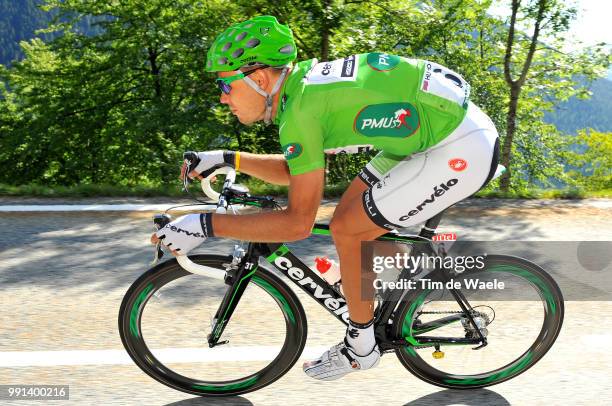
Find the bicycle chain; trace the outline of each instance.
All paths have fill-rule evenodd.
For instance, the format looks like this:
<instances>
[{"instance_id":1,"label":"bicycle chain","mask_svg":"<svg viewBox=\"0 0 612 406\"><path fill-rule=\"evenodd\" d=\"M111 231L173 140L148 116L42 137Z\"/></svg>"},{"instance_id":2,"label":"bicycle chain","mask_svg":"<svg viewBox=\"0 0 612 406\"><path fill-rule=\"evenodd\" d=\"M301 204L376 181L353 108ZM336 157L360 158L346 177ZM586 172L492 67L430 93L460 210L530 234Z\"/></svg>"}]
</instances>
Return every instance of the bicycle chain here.
<instances>
[{"instance_id":1,"label":"bicycle chain","mask_svg":"<svg viewBox=\"0 0 612 406\"><path fill-rule=\"evenodd\" d=\"M418 312L418 315L425 314L459 314L464 312L462 311L426 311L424 312Z\"/></svg>"},{"instance_id":2,"label":"bicycle chain","mask_svg":"<svg viewBox=\"0 0 612 406\"><path fill-rule=\"evenodd\" d=\"M462 311L428 311L424 312L420 312L416 313L419 315L424 314L460 314L465 313ZM416 351L417 350L435 347L435 345L425 345L421 346L415 346L413 347ZM479 316L477 315L483 316L483 314L479 312L475 312L474 311L473 316Z\"/></svg>"},{"instance_id":3,"label":"bicycle chain","mask_svg":"<svg viewBox=\"0 0 612 406\"><path fill-rule=\"evenodd\" d=\"M465 312L461 311L420 311L422 312L417 312L417 315L426 314L462 314ZM481 316L487 317L488 316L484 313L478 311L472 310L472 315Z\"/></svg>"}]
</instances>

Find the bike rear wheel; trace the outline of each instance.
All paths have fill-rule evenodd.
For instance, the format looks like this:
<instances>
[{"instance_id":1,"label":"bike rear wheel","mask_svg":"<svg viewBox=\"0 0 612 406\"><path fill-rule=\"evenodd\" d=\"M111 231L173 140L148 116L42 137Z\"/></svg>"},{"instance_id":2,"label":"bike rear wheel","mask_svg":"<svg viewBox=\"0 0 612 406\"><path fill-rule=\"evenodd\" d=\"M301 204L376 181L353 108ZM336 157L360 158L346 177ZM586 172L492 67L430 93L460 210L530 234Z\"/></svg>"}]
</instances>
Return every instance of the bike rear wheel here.
<instances>
[{"instance_id":1,"label":"bike rear wheel","mask_svg":"<svg viewBox=\"0 0 612 406\"><path fill-rule=\"evenodd\" d=\"M257 269L226 326L220 342L229 341L208 349L207 336L211 331L211 322L229 286L222 280L192 274L181 268L174 259L160 264L145 273L130 287L123 300L119 314L119 331L124 346L134 361L144 372L165 385L184 392L205 396L230 396L257 390L275 381L288 371L298 359L306 343L307 323L303 308L295 295L282 280L261 266ZM224 272L224 264L231 263L231 257L208 255L190 256L194 262Z\"/></svg>"},{"instance_id":2,"label":"bike rear wheel","mask_svg":"<svg viewBox=\"0 0 612 406\"><path fill-rule=\"evenodd\" d=\"M564 314L563 297L557 284L542 268L521 258L507 256L491 255L486 258L484 269L469 271L452 278L461 283L461 291L473 309L473 315L480 324L479 328L487 337L487 346L474 350L477 344L439 343L439 350L445 354L433 354L436 338L450 338L462 339L479 337L477 332L457 303L447 290L430 286L412 291L397 309L393 330L396 337L403 337L409 345L395 351L399 360L413 374L423 380L438 386L456 389L470 389L484 387L503 382L524 372L542 358L555 342L561 328ZM466 280L482 282L497 282L498 290L465 289ZM504 281L504 289L499 289L500 281ZM434 342L423 343L434 337Z\"/></svg>"}]
</instances>

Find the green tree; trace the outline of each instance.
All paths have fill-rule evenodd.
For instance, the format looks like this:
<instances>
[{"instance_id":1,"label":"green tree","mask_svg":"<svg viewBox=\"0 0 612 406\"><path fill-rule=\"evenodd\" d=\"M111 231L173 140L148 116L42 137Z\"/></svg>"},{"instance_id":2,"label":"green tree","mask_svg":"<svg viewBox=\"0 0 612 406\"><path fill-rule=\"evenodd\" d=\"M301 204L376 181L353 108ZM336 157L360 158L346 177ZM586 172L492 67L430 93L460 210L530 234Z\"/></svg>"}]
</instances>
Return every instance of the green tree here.
<instances>
[{"instance_id":1,"label":"green tree","mask_svg":"<svg viewBox=\"0 0 612 406\"><path fill-rule=\"evenodd\" d=\"M26 59L9 68L0 67L0 175L0 182L21 183L75 184L85 182L133 184L157 184L176 180L176 164L183 150L225 148L271 153L280 152L275 126L243 126L220 103L212 74L204 73L205 52L215 36L231 24L259 14L273 14L293 28L299 49L298 58L333 59L354 53L381 51L436 61L462 74L473 86L472 100L490 115L510 149L507 155L513 188L545 183L552 177L571 182L563 172L568 142L555 127L542 121L544 113L571 96L587 97L586 85L609 63L606 55L596 48L568 55L558 51L563 48L565 30L574 14L554 0L534 0L517 6L514 29L504 20L487 14L490 0L439 0L432 2L393 0L284 0L274 2L255 0L237 2L181 0L171 4L160 0L48 0L46 9L56 16L54 23L44 34L58 35L53 41L32 40L21 44ZM328 162L330 182L350 181L370 157L366 156L335 156ZM514 129L508 132L508 119L514 93L506 78L520 85L514 113ZM539 5L546 3L537 37L520 23L538 20ZM85 17L95 25L86 33L76 27ZM508 38L513 37L510 60L507 53ZM528 59L529 67L521 80Z\"/></svg>"},{"instance_id":2,"label":"green tree","mask_svg":"<svg viewBox=\"0 0 612 406\"><path fill-rule=\"evenodd\" d=\"M612 133L599 132L591 129L586 129L579 132L577 136L573 137L573 152L569 153L568 163L575 168L568 174L575 180L575 184L589 190L593 190L612 189Z\"/></svg>"},{"instance_id":3,"label":"green tree","mask_svg":"<svg viewBox=\"0 0 612 406\"><path fill-rule=\"evenodd\" d=\"M3 149L2 154L4 181L44 181L49 183L72 184L81 182L146 183L172 180L176 178L176 164L181 150L195 147L204 148L231 136L225 120L213 113L218 92L203 72L206 51L211 40L227 24L218 17L229 9L221 2L196 3L192 1L180 0L171 4L158 0L151 1L49 0L44 8L57 14L55 22L46 32L64 32L48 44L36 39L22 45L26 58L11 69L1 69L0 76L10 86L11 96L4 90L3 98L16 100L21 112L10 131L2 134ZM100 32L96 35L85 35L73 29L83 16L99 17ZM18 162L17 168L9 169L10 162Z\"/></svg>"},{"instance_id":4,"label":"green tree","mask_svg":"<svg viewBox=\"0 0 612 406\"><path fill-rule=\"evenodd\" d=\"M538 120L530 123L541 123L541 112L552 107L550 102L543 101L544 97L551 97L557 100L567 100L572 94L584 92L573 78L582 77L592 80L602 73L602 68L607 66L607 58L599 52L587 51L574 54L565 54L559 51L565 42L565 34L576 14L576 10L557 0L532 0L522 4L522 0L511 0L511 12L503 66L504 78L509 89L505 137L502 148L501 162L508 169L500 179L500 188L506 192L510 189L512 172L516 166L512 161L513 152L516 148L515 141L518 132L523 132L523 157L527 156L529 160L524 160L528 165L538 164L538 158L524 154L528 151L537 151L538 142L549 147L544 140L545 134L539 134L526 128L517 128L517 123L521 116L527 116L535 112ZM526 25L533 25L531 36L517 31L519 21ZM534 99L543 103L534 110L529 108L529 104L533 105ZM531 98L523 110L519 110L519 102ZM530 172L530 177L543 170L533 170L533 165ZM535 141L527 137L536 137ZM521 99L521 94L528 96ZM525 87L531 88L525 92Z\"/></svg>"}]
</instances>

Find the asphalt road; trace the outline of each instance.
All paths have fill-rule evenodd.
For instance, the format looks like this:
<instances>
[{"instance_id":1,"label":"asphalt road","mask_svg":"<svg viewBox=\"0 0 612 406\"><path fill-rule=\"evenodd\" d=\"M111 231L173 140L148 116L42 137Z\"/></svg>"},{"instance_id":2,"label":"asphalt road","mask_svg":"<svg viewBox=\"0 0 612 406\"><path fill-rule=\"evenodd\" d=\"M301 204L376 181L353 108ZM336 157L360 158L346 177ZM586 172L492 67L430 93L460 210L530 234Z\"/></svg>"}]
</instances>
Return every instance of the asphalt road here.
<instances>
[{"instance_id":1,"label":"asphalt road","mask_svg":"<svg viewBox=\"0 0 612 406\"><path fill-rule=\"evenodd\" d=\"M55 401L51 404L166 405L226 404L230 405L333 404L412 405L607 404L612 397L612 388L609 383L612 361L608 346L611 339L612 312L610 248L612 237L612 209L609 201L569 202L565 203L540 201L524 202L472 201L450 211L440 228L444 231L456 232L460 239L488 241L487 248L521 254L541 264L555 275L567 299L564 327L554 347L536 366L513 380L487 389L464 392L445 390L422 382L406 371L392 354L385 355L377 369L352 374L336 382L318 382L305 377L299 363L283 378L262 390L238 397L218 400L196 398L166 387L149 378L125 357L117 330L117 314L122 297L129 286L148 266L153 252L147 242L151 228L148 214L123 212L71 213L0 213L3 232L0 237L0 384L24 385L29 384L70 385L70 401ZM344 334L343 326L307 297L299 293L308 316L309 334L306 351L336 344ZM318 255L334 255L330 238L317 236L289 246L308 264ZM207 241L197 252L227 253L234 242ZM320 212L321 220L329 219L334 202L328 202ZM560 241L546 246L550 251L543 255L538 246L543 241ZM253 341L264 342L265 332L252 333ZM576 241L600 241L596 246L581 244ZM40 404L40 401L19 401L12 404Z\"/></svg>"}]
</instances>

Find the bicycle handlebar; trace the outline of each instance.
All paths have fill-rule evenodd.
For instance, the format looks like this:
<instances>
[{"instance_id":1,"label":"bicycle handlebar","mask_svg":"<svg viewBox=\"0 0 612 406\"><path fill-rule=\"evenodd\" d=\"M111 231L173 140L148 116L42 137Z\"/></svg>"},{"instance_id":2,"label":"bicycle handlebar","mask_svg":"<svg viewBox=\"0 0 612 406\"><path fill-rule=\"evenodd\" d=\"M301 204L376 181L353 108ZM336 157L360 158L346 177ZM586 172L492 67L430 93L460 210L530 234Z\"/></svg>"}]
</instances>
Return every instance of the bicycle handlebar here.
<instances>
[{"instance_id":1,"label":"bicycle handlebar","mask_svg":"<svg viewBox=\"0 0 612 406\"><path fill-rule=\"evenodd\" d=\"M215 213L225 214L229 203L226 198L227 194L226 192L231 189L235 182L236 176L236 170L230 167L223 167L216 170L207 177L201 180L201 185L203 193L217 205ZM187 255L179 255L175 257L181 267L191 273L223 280L225 276L225 271L197 264L190 260ZM184 153L183 157L187 165L187 169L184 175L185 188L187 188L189 180L188 175L189 171L197 165L199 160L195 152L189 151ZM211 186L211 180L217 175L226 175L221 193L216 192ZM154 223L157 229L161 228L171 221L170 215L165 214L154 216ZM159 242L156 248L156 256L154 262L163 256Z\"/></svg>"},{"instance_id":2,"label":"bicycle handlebar","mask_svg":"<svg viewBox=\"0 0 612 406\"><path fill-rule=\"evenodd\" d=\"M202 179L201 186L204 194L209 198L215 202L217 202L217 206L216 213L225 214L227 210L228 203L225 197L224 192L230 188L234 184L236 176L236 172L233 168L227 167L223 167L216 170L208 177ZM211 178L219 174L225 174L226 176L223 187L221 194L213 190L210 183Z\"/></svg>"},{"instance_id":3,"label":"bicycle handlebar","mask_svg":"<svg viewBox=\"0 0 612 406\"><path fill-rule=\"evenodd\" d=\"M201 185L203 193L210 199L217 203L216 213L224 214L227 212L228 202L225 197L225 192L234 184L236 176L236 172L233 168L227 167L223 167L216 170L209 176L201 180ZM175 257L181 267L191 273L223 280L225 276L225 271L197 264L190 260L187 255L179 255ZM211 178L224 173L226 176L221 193L216 192L211 186Z\"/></svg>"}]
</instances>

